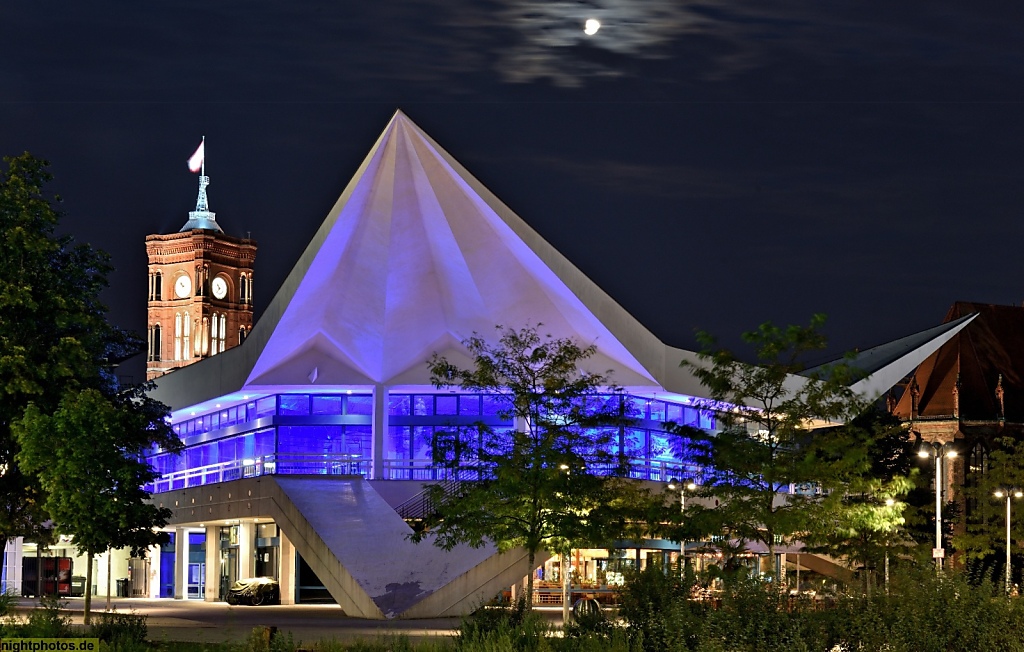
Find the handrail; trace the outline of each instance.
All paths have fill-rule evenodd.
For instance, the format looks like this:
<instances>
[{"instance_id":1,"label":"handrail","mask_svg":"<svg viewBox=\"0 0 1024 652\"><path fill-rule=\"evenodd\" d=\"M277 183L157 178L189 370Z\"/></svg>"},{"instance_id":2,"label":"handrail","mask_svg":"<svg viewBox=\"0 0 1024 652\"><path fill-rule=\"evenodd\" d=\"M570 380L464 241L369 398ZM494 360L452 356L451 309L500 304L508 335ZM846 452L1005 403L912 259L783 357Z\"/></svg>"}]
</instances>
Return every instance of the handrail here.
<instances>
[{"instance_id":1,"label":"handrail","mask_svg":"<svg viewBox=\"0 0 1024 652\"><path fill-rule=\"evenodd\" d=\"M245 478L276 474L297 475L367 475L371 460L350 454L279 453L259 457L216 463L165 474L144 486L147 491L154 494L192 487Z\"/></svg>"},{"instance_id":2,"label":"handrail","mask_svg":"<svg viewBox=\"0 0 1024 652\"><path fill-rule=\"evenodd\" d=\"M436 512L438 504L432 498L432 487L427 487L417 494L395 507L395 511L405 520L421 520ZM450 472L450 477L438 483L442 489L440 499L441 503L457 493L466 481L475 481L480 479L482 468L476 464L460 467Z\"/></svg>"}]
</instances>

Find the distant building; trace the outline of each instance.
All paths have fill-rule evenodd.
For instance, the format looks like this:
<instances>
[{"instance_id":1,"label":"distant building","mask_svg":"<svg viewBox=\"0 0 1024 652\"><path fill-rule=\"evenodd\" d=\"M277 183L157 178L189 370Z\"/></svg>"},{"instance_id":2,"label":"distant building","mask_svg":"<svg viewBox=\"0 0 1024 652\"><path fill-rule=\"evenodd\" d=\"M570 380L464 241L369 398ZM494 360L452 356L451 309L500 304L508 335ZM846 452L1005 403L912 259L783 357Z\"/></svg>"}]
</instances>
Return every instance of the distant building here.
<instances>
[{"instance_id":1,"label":"distant building","mask_svg":"<svg viewBox=\"0 0 1024 652\"><path fill-rule=\"evenodd\" d=\"M973 481L972 476L986 472L992 440L999 437L1024 435L1024 311L1023 307L963 302L955 302L943 322L950 323L972 315L977 315L967 326L923 361L899 388L900 396L890 399L890 410L908 424L913 434L922 441L952 445L958 453L958 457L947 460L943 491L947 503L958 498L957 488ZM965 510L970 506L960 501Z\"/></svg>"},{"instance_id":2,"label":"distant building","mask_svg":"<svg viewBox=\"0 0 1024 652\"><path fill-rule=\"evenodd\" d=\"M209 211L206 190L209 180L205 173L200 176L200 185L196 208L178 233L149 235L145 240L149 268L147 345L147 379L151 380L171 371L225 351L241 343L252 328L253 304L253 268L257 246L255 241L226 235L216 220L216 213Z\"/></svg>"}]
</instances>

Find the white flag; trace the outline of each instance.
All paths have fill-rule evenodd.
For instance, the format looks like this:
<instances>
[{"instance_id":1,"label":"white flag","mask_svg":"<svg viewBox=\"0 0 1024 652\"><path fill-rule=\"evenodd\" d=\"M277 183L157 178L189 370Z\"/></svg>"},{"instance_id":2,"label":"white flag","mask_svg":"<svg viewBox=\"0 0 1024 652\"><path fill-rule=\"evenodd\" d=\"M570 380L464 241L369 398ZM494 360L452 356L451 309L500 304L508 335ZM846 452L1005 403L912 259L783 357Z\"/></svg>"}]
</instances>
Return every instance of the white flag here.
<instances>
[{"instance_id":1,"label":"white flag","mask_svg":"<svg viewBox=\"0 0 1024 652\"><path fill-rule=\"evenodd\" d=\"M205 151L204 153L205 140L203 140L195 152L188 161L189 169L193 172L199 172L202 168L204 161Z\"/></svg>"}]
</instances>

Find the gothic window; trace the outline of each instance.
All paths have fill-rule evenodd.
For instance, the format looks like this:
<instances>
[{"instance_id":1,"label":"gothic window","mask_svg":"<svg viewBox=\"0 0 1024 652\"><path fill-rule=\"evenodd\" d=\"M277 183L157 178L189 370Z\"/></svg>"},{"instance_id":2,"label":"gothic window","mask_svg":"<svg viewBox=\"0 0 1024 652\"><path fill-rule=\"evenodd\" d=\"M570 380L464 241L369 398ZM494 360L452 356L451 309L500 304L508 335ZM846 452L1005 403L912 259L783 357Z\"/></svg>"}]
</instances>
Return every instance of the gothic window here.
<instances>
[{"instance_id":1,"label":"gothic window","mask_svg":"<svg viewBox=\"0 0 1024 652\"><path fill-rule=\"evenodd\" d=\"M240 294L239 301L244 304L248 302L248 293L247 289L246 276L242 274L239 279L239 288Z\"/></svg>"},{"instance_id":2,"label":"gothic window","mask_svg":"<svg viewBox=\"0 0 1024 652\"><path fill-rule=\"evenodd\" d=\"M200 349L200 353L203 357L209 354L210 330L209 317L203 317L202 322L201 335L202 341Z\"/></svg>"},{"instance_id":3,"label":"gothic window","mask_svg":"<svg viewBox=\"0 0 1024 652\"><path fill-rule=\"evenodd\" d=\"M178 361L182 360L182 317L180 313L175 313L174 326L174 360Z\"/></svg>"},{"instance_id":4,"label":"gothic window","mask_svg":"<svg viewBox=\"0 0 1024 652\"><path fill-rule=\"evenodd\" d=\"M218 351L218 324L219 322L217 313L211 315L209 322L209 337L210 345L209 347L210 355L215 355Z\"/></svg>"},{"instance_id":5,"label":"gothic window","mask_svg":"<svg viewBox=\"0 0 1024 652\"><path fill-rule=\"evenodd\" d=\"M150 330L150 352L149 359L152 361L161 361L161 328L159 324L155 324Z\"/></svg>"},{"instance_id":6,"label":"gothic window","mask_svg":"<svg viewBox=\"0 0 1024 652\"><path fill-rule=\"evenodd\" d=\"M219 330L219 351L222 352L225 350L226 331L226 317L225 313L220 315Z\"/></svg>"},{"instance_id":7,"label":"gothic window","mask_svg":"<svg viewBox=\"0 0 1024 652\"><path fill-rule=\"evenodd\" d=\"M150 272L149 276L148 301L161 300L161 295L162 273L158 271L156 272Z\"/></svg>"},{"instance_id":8,"label":"gothic window","mask_svg":"<svg viewBox=\"0 0 1024 652\"><path fill-rule=\"evenodd\" d=\"M191 325L191 321L187 312L181 314L183 325L182 357L186 360L191 359L190 337Z\"/></svg>"}]
</instances>

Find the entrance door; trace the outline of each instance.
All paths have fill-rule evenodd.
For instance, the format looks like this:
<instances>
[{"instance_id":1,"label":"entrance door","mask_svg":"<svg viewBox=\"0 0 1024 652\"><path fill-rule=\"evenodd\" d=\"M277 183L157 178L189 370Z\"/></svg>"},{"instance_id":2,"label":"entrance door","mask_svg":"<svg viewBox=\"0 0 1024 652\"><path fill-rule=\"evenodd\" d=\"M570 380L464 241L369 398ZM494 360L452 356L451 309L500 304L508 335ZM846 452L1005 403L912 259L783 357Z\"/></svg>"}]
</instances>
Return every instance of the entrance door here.
<instances>
[{"instance_id":1,"label":"entrance door","mask_svg":"<svg viewBox=\"0 0 1024 652\"><path fill-rule=\"evenodd\" d=\"M220 584L220 592L219 596L222 600L226 598L231 587L238 578L238 547L228 547L221 550L220 569L221 569Z\"/></svg>"},{"instance_id":2,"label":"entrance door","mask_svg":"<svg viewBox=\"0 0 1024 652\"><path fill-rule=\"evenodd\" d=\"M201 600L205 598L205 563L190 563L188 569L187 599L194 599Z\"/></svg>"},{"instance_id":3,"label":"entrance door","mask_svg":"<svg viewBox=\"0 0 1024 652\"><path fill-rule=\"evenodd\" d=\"M201 600L205 599L205 586L206 534L202 532L189 532L188 537L188 569L186 599L194 599Z\"/></svg>"}]
</instances>

